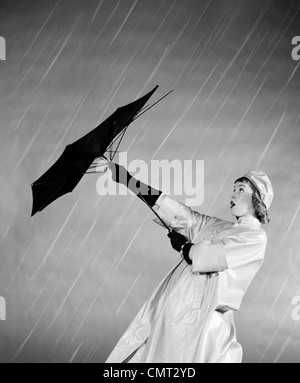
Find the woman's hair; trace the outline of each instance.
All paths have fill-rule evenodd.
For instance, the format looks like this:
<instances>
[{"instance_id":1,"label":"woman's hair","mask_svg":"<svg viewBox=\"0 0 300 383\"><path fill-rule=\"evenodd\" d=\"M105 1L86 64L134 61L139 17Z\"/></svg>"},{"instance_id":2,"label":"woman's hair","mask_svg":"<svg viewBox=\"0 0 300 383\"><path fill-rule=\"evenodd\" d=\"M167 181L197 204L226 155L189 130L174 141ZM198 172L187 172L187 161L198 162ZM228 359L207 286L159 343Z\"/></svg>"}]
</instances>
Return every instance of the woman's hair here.
<instances>
[{"instance_id":1,"label":"woman's hair","mask_svg":"<svg viewBox=\"0 0 300 383\"><path fill-rule=\"evenodd\" d=\"M249 179L245 177L241 177L235 181L235 183L240 182L249 184L253 191L252 199L252 203L253 205L256 218L263 224L266 224L270 222L269 216L268 215L268 211L265 205L260 196L260 194L258 190L255 186Z\"/></svg>"}]
</instances>

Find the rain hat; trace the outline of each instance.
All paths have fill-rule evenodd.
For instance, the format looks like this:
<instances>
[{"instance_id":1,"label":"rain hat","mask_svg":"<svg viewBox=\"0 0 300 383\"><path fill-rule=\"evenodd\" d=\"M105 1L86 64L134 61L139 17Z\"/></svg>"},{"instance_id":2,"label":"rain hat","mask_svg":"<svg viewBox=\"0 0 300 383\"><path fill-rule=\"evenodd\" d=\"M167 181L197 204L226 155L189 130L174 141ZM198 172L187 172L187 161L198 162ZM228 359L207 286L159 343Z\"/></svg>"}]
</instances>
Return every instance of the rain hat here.
<instances>
[{"instance_id":1,"label":"rain hat","mask_svg":"<svg viewBox=\"0 0 300 383\"><path fill-rule=\"evenodd\" d=\"M249 171L243 176L248 179L252 182L259 192L260 196L262 200L266 206L267 210L270 207L274 197L274 193L272 185L270 180L266 173L259 171Z\"/></svg>"}]
</instances>

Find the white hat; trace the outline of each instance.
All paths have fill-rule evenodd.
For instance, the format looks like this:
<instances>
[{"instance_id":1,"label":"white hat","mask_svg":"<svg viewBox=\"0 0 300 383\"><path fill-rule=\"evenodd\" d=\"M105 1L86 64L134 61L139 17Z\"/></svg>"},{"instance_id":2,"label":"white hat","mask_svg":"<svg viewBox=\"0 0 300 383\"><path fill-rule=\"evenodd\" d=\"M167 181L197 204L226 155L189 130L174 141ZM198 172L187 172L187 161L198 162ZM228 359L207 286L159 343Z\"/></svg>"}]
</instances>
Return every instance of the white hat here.
<instances>
[{"instance_id":1,"label":"white hat","mask_svg":"<svg viewBox=\"0 0 300 383\"><path fill-rule=\"evenodd\" d=\"M272 185L270 180L266 174L266 173L258 171L249 171L243 176L248 179L252 182L259 192L260 196L262 200L266 206L267 210L270 207L274 197L274 193Z\"/></svg>"}]
</instances>

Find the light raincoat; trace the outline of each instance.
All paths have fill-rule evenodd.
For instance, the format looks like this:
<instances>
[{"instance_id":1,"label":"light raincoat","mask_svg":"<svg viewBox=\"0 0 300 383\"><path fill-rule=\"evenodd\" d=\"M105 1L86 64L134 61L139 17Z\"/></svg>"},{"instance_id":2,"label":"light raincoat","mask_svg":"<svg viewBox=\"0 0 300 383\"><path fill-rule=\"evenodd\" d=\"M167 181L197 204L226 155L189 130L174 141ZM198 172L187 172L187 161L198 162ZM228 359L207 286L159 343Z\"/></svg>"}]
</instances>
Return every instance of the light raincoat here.
<instances>
[{"instance_id":1,"label":"light raincoat","mask_svg":"<svg viewBox=\"0 0 300 383\"><path fill-rule=\"evenodd\" d=\"M131 362L142 363L240 363L242 359L242 348L237 341L233 316L233 312L239 309L244 295L252 280L259 269L263 261L267 239L265 231L261 227L260 221L253 217L243 218L234 223L201 214L163 194L157 201L159 208L157 212L166 223L176 231L184 235L193 243L193 265L188 265L185 260L181 260L171 271L144 305L117 344L108 358L107 363ZM197 244L204 240L209 240L213 242L207 257L213 254L224 254L226 258L228 269L220 272L206 273L199 273L199 264L200 256L197 252Z\"/></svg>"}]
</instances>

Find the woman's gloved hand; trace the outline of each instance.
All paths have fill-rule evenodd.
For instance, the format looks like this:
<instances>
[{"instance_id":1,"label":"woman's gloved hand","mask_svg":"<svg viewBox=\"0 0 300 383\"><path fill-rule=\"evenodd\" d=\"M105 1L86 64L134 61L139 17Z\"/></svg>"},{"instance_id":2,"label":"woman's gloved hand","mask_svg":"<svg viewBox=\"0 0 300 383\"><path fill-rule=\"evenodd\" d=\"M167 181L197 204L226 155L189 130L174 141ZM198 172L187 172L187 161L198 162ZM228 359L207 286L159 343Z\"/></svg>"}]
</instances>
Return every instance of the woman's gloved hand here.
<instances>
[{"instance_id":1,"label":"woman's gloved hand","mask_svg":"<svg viewBox=\"0 0 300 383\"><path fill-rule=\"evenodd\" d=\"M170 238L172 247L177 251L180 252L180 253L187 263L190 265L192 264L192 260L190 259L189 254L190 250L193 245L193 243L189 242L186 237L178 233L173 230L173 231L168 233L168 237Z\"/></svg>"},{"instance_id":2,"label":"woman's gloved hand","mask_svg":"<svg viewBox=\"0 0 300 383\"><path fill-rule=\"evenodd\" d=\"M188 242L187 238L181 234L176 232L173 229L172 231L168 233L168 237L170 238L172 247L177 251L180 252L183 245Z\"/></svg>"},{"instance_id":3,"label":"woman's gloved hand","mask_svg":"<svg viewBox=\"0 0 300 383\"><path fill-rule=\"evenodd\" d=\"M132 176L124 166L117 164L113 162L109 162L109 168L112 172L112 178L114 182L120 183L126 186L127 186L129 181Z\"/></svg>"}]
</instances>

